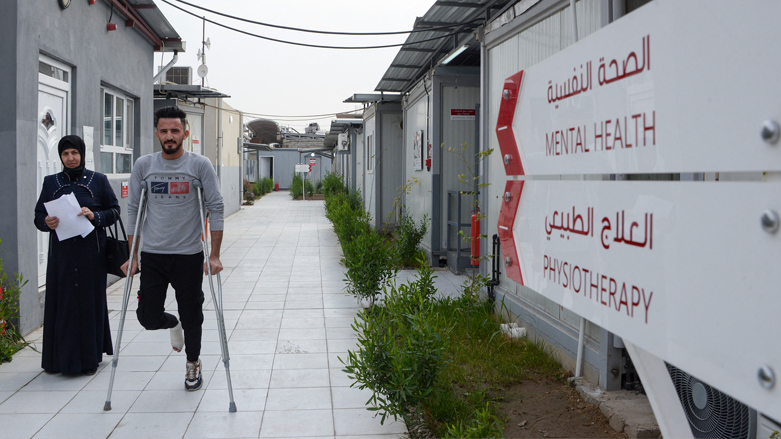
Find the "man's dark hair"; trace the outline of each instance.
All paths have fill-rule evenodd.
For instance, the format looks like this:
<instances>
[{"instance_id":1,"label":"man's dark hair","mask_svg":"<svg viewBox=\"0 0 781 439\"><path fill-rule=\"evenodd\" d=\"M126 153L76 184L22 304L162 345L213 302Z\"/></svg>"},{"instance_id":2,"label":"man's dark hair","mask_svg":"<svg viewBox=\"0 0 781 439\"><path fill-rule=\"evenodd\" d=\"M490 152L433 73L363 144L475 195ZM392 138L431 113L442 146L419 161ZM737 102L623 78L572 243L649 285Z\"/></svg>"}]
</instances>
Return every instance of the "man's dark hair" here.
<instances>
[{"instance_id":1,"label":"man's dark hair","mask_svg":"<svg viewBox=\"0 0 781 439\"><path fill-rule=\"evenodd\" d=\"M177 106L171 106L158 109L155 113L154 120L154 126L156 130L157 128L159 119L166 118L177 118L181 120L182 125L186 130L186 113Z\"/></svg>"}]
</instances>

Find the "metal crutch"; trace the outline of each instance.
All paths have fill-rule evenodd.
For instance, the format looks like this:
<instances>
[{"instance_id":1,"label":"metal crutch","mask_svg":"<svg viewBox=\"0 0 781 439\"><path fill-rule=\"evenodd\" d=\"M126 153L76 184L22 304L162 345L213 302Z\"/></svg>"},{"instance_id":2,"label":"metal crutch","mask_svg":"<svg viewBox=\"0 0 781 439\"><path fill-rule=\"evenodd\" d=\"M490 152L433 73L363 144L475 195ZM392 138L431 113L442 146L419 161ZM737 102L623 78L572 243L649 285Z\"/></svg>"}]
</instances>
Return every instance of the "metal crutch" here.
<instances>
[{"instance_id":1,"label":"metal crutch","mask_svg":"<svg viewBox=\"0 0 781 439\"><path fill-rule=\"evenodd\" d=\"M193 180L193 185L196 189L199 201L199 210L203 234L203 239L202 239L206 262L208 278L213 302L215 309L222 354L223 363L226 371L227 383L230 401L229 412L236 412L237 410L233 395L229 362L230 360L228 348L222 304L222 291L220 274L216 273L219 298L219 302L215 293L210 264L210 256L207 233L204 216L203 186L201 180Z\"/></svg>"},{"instance_id":2,"label":"metal crutch","mask_svg":"<svg viewBox=\"0 0 781 439\"><path fill-rule=\"evenodd\" d=\"M112 362L112 370L108 390L107 399L104 405L104 411L109 411L112 409L111 404L111 399L116 370L118 364L121 346L121 343L127 308L132 287L132 282L133 276L127 275L125 282L125 287L120 321L114 355ZM140 225L143 224L143 216L145 216L147 205L146 195L147 189L147 181L141 181L141 197L139 203L139 207L134 230L135 236L131 247L128 268L128 273L132 268L132 259L136 249L137 244L140 239Z\"/></svg>"}]
</instances>

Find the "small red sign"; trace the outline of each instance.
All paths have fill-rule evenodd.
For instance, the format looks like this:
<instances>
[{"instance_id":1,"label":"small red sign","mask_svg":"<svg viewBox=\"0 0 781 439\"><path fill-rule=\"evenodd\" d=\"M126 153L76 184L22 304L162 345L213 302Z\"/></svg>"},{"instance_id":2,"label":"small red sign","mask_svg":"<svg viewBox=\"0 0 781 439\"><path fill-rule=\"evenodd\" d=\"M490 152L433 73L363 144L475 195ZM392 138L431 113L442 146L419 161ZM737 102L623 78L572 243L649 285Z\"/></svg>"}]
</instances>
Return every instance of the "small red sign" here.
<instances>
[{"instance_id":1,"label":"small red sign","mask_svg":"<svg viewBox=\"0 0 781 439\"><path fill-rule=\"evenodd\" d=\"M315 163L316 165L316 158L310 158L310 164L314 165Z\"/></svg>"},{"instance_id":2,"label":"small red sign","mask_svg":"<svg viewBox=\"0 0 781 439\"><path fill-rule=\"evenodd\" d=\"M171 182L170 185L170 193L173 194L188 194L189 192L189 182Z\"/></svg>"},{"instance_id":3,"label":"small red sign","mask_svg":"<svg viewBox=\"0 0 781 439\"><path fill-rule=\"evenodd\" d=\"M451 109L451 116L476 116L476 110L472 109Z\"/></svg>"},{"instance_id":4,"label":"small red sign","mask_svg":"<svg viewBox=\"0 0 781 439\"><path fill-rule=\"evenodd\" d=\"M122 182L121 185L121 196L122 198L126 198L129 196L128 191L128 182Z\"/></svg>"}]
</instances>

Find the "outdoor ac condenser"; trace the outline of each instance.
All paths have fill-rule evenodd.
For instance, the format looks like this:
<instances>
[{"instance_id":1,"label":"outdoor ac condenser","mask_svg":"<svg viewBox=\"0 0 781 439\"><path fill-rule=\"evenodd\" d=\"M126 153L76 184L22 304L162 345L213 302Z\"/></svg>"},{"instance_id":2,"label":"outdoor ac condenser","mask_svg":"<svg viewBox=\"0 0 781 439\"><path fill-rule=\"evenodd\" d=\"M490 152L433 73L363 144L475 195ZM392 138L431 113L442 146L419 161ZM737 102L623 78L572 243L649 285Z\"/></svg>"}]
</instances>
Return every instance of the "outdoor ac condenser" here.
<instances>
[{"instance_id":1,"label":"outdoor ac condenser","mask_svg":"<svg viewBox=\"0 0 781 439\"><path fill-rule=\"evenodd\" d=\"M698 438L770 439L777 432L781 433L781 424L771 419L689 374L667 363L667 368L692 431L693 437Z\"/></svg>"}]
</instances>

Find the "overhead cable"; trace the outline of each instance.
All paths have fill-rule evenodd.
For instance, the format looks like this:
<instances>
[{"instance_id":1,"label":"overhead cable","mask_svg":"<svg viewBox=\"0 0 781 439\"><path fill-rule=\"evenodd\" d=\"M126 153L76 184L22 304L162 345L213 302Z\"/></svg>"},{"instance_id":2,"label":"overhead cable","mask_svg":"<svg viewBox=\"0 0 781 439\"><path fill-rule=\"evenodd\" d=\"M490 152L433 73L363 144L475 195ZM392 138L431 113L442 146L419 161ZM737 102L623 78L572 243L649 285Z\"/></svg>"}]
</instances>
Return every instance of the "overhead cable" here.
<instances>
[{"instance_id":1,"label":"overhead cable","mask_svg":"<svg viewBox=\"0 0 781 439\"><path fill-rule=\"evenodd\" d=\"M416 29L404 31L376 32L348 32L326 31L301 28L292 27L261 22L248 19L224 13L207 8L182 0L172 0L182 4L217 15L236 20L267 27L310 33L337 35L367 36L384 35L394 35L433 31L448 29L452 29L458 26L452 25L447 25L432 27L424 29ZM162 0L166 3L170 4L167 0ZM475 21L479 21L482 19L476 19Z\"/></svg>"},{"instance_id":2,"label":"overhead cable","mask_svg":"<svg viewBox=\"0 0 781 439\"><path fill-rule=\"evenodd\" d=\"M464 31L448 33L440 36L408 43L371 46L336 46L318 45L295 42L277 39L256 34L225 25L198 15L192 12L173 4L167 0L160 0L163 2L177 9L197 18L213 24L242 34L270 41L285 44L307 47L325 49L359 50L368 49L377 49L407 46L426 42L439 40L463 33Z\"/></svg>"}]
</instances>

